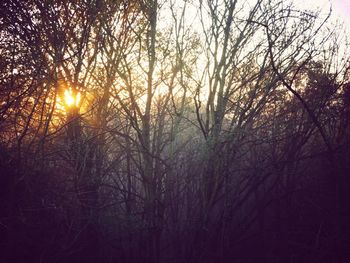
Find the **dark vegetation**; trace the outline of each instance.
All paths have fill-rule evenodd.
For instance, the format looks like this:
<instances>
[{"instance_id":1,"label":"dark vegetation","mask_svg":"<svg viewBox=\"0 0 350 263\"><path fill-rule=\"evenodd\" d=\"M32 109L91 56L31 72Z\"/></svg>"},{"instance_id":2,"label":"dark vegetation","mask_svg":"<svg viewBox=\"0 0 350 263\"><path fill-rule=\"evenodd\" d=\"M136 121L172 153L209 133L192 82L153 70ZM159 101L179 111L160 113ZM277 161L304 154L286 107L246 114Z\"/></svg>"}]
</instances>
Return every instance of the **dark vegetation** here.
<instances>
[{"instance_id":1,"label":"dark vegetation","mask_svg":"<svg viewBox=\"0 0 350 263\"><path fill-rule=\"evenodd\" d=\"M0 262L106 262L209 262L325 262L350 262L350 80L346 40L340 27L331 23L330 15L320 10L302 11L285 1L263 0L250 1L222 0L207 1L107 0L28 0L2 0L0 7Z\"/></svg>"}]
</instances>

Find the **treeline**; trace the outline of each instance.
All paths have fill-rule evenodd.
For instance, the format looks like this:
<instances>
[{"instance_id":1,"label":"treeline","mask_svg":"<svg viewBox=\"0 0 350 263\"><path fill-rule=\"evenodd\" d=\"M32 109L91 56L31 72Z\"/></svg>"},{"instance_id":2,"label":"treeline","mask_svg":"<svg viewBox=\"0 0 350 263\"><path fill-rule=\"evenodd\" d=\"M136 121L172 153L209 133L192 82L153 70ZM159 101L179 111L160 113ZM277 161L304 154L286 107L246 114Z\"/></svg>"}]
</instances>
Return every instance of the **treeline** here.
<instances>
[{"instance_id":1,"label":"treeline","mask_svg":"<svg viewBox=\"0 0 350 263\"><path fill-rule=\"evenodd\" d=\"M346 38L340 26L332 24L332 15L321 10L300 10L287 1L263 0L248 1L230 0L199 1L151 0L64 0L3 0L0 6L0 262L7 262L221 262L347 262L350 258L350 190L350 78Z\"/></svg>"}]
</instances>

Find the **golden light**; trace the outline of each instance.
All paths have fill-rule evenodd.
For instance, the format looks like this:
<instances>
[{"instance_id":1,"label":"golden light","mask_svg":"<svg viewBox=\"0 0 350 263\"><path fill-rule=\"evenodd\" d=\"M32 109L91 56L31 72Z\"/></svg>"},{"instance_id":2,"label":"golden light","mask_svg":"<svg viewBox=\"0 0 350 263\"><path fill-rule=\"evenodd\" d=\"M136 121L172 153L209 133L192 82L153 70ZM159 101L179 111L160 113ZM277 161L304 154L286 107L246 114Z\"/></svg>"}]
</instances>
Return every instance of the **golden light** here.
<instances>
[{"instance_id":1,"label":"golden light","mask_svg":"<svg viewBox=\"0 0 350 263\"><path fill-rule=\"evenodd\" d=\"M81 96L80 92L78 92L75 96L73 93L71 89L66 89L64 93L64 97L65 103L68 107L74 106L78 107L78 106L80 102Z\"/></svg>"}]
</instances>

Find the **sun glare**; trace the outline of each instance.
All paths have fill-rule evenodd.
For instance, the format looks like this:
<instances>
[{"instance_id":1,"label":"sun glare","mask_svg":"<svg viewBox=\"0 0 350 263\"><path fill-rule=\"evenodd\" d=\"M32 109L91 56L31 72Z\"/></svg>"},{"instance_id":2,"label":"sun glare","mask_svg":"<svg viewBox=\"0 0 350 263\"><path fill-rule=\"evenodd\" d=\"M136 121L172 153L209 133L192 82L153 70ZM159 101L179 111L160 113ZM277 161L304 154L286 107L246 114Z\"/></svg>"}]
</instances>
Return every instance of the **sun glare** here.
<instances>
[{"instance_id":1,"label":"sun glare","mask_svg":"<svg viewBox=\"0 0 350 263\"><path fill-rule=\"evenodd\" d=\"M78 92L75 96L73 93L71 89L66 89L64 93L65 104L69 107L74 106L78 107L78 106L80 102L81 96L80 92Z\"/></svg>"}]
</instances>

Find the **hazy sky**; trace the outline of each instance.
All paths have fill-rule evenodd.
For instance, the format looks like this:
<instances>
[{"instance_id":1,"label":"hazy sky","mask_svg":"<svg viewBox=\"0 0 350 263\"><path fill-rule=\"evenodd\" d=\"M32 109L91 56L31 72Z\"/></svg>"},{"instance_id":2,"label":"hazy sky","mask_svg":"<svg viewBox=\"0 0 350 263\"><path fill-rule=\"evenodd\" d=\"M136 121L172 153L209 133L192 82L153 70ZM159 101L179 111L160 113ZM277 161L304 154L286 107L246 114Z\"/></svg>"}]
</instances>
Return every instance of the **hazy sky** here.
<instances>
[{"instance_id":1,"label":"hazy sky","mask_svg":"<svg viewBox=\"0 0 350 263\"><path fill-rule=\"evenodd\" d=\"M341 16L342 16L345 21L348 25L347 25L349 28L350 20L350 0L333 0L333 4L336 15L337 13Z\"/></svg>"},{"instance_id":2,"label":"hazy sky","mask_svg":"<svg viewBox=\"0 0 350 263\"><path fill-rule=\"evenodd\" d=\"M298 5L303 8L308 8L312 9L321 8L326 11L325 12L329 10L330 6L331 4L333 8L333 16L339 18L339 20L343 20L347 27L350 28L350 0L294 0L294 2Z\"/></svg>"}]
</instances>

